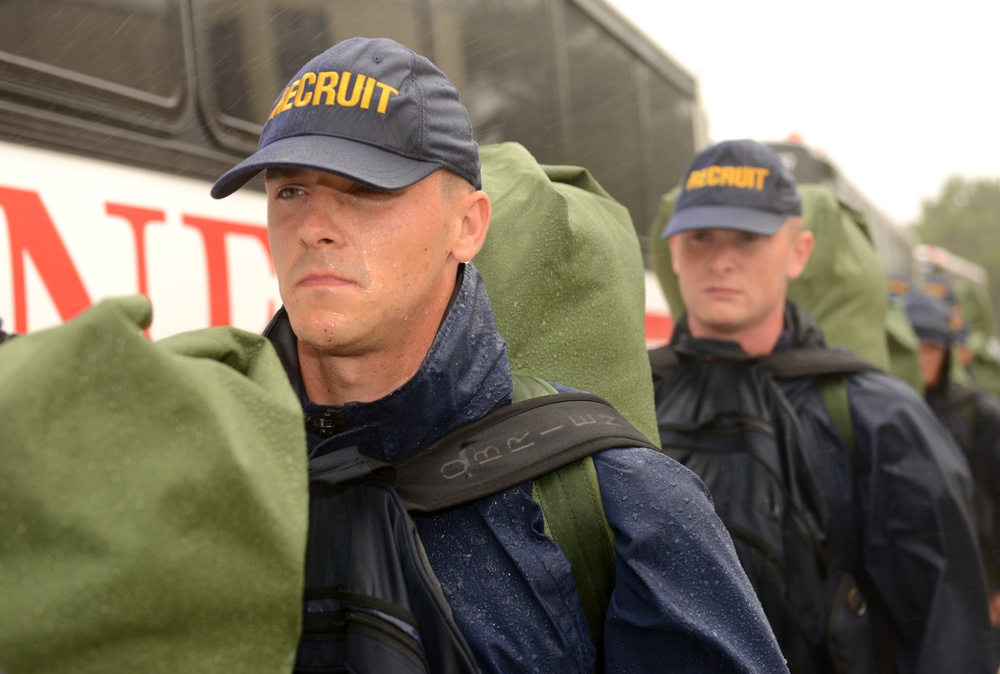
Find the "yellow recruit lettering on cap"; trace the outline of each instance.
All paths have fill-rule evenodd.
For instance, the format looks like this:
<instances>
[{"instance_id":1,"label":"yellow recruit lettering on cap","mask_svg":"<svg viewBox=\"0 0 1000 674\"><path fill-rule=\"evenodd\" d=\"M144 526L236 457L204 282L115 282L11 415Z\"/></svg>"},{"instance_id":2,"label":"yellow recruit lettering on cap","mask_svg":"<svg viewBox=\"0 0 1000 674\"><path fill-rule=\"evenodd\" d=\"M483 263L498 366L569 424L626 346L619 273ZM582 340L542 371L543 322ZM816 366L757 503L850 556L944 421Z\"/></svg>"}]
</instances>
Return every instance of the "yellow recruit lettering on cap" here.
<instances>
[{"instance_id":1,"label":"yellow recruit lettering on cap","mask_svg":"<svg viewBox=\"0 0 1000 674\"><path fill-rule=\"evenodd\" d=\"M714 165L690 172L684 188L688 191L708 187L725 186L763 191L766 177L770 174L770 170L765 168L752 166L723 166Z\"/></svg>"},{"instance_id":2,"label":"yellow recruit lettering on cap","mask_svg":"<svg viewBox=\"0 0 1000 674\"><path fill-rule=\"evenodd\" d=\"M363 75L358 75L354 87L353 92L348 99L347 92L350 86L352 73L348 72L343 72L341 76L341 84L338 90L337 99L338 104L345 107L353 107L359 104L365 79L368 79Z\"/></svg>"},{"instance_id":3,"label":"yellow recruit lettering on cap","mask_svg":"<svg viewBox=\"0 0 1000 674\"><path fill-rule=\"evenodd\" d=\"M329 105L334 105L336 98L336 87L339 81L339 76L338 72L326 71L318 74L317 82L312 102L313 106L322 104ZM320 95L325 93L325 97Z\"/></svg>"},{"instance_id":4,"label":"yellow recruit lettering on cap","mask_svg":"<svg viewBox=\"0 0 1000 674\"><path fill-rule=\"evenodd\" d=\"M313 72L306 72L300 79L300 87L295 97L294 104L297 107L301 107L309 104L313 94L312 90L307 90L306 87L315 84L316 76Z\"/></svg>"},{"instance_id":5,"label":"yellow recruit lettering on cap","mask_svg":"<svg viewBox=\"0 0 1000 674\"><path fill-rule=\"evenodd\" d=\"M296 80L288 86L284 91L269 116L269 119L275 115L279 111L283 111L289 109L288 100L298 86L300 80Z\"/></svg>"},{"instance_id":6,"label":"yellow recruit lettering on cap","mask_svg":"<svg viewBox=\"0 0 1000 674\"><path fill-rule=\"evenodd\" d=\"M366 78L364 91L361 106L364 109L370 109L370 104L373 93L374 92L375 80L369 77L370 78Z\"/></svg>"},{"instance_id":7,"label":"yellow recruit lettering on cap","mask_svg":"<svg viewBox=\"0 0 1000 674\"><path fill-rule=\"evenodd\" d=\"M924 284L923 288L926 293L931 296L940 299L947 299L949 294L948 288L942 284L933 282L929 282Z\"/></svg>"},{"instance_id":8,"label":"yellow recruit lettering on cap","mask_svg":"<svg viewBox=\"0 0 1000 674\"><path fill-rule=\"evenodd\" d=\"M375 110L381 114L385 114L391 97L399 93L398 90L373 78L360 74L355 77L349 72L324 71L318 73L306 72L298 79L289 84L268 116L269 120L280 114L293 108L314 105L353 107L370 110L376 89L380 92ZM352 90L351 83L354 78L354 85Z\"/></svg>"}]
</instances>

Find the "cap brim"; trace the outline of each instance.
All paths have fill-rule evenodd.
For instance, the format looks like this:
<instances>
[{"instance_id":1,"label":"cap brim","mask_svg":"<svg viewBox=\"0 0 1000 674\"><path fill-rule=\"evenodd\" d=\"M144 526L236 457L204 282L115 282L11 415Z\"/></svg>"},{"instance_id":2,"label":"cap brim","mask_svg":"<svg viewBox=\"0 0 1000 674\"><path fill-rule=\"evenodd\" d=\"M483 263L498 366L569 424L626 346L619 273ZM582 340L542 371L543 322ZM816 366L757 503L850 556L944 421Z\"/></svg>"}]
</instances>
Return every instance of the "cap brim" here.
<instances>
[{"instance_id":1,"label":"cap brim","mask_svg":"<svg viewBox=\"0 0 1000 674\"><path fill-rule=\"evenodd\" d=\"M442 166L436 163L414 160L360 142L331 136L310 135L291 137L273 141L223 174L211 188L211 197L218 199L228 196L243 186L262 170L273 167L308 169L332 173L385 190L395 190L410 186Z\"/></svg>"},{"instance_id":2,"label":"cap brim","mask_svg":"<svg viewBox=\"0 0 1000 674\"><path fill-rule=\"evenodd\" d=\"M914 331L919 341L928 343L943 349L950 348L952 341L951 335L947 335L931 330L919 330L915 329Z\"/></svg>"},{"instance_id":3,"label":"cap brim","mask_svg":"<svg viewBox=\"0 0 1000 674\"><path fill-rule=\"evenodd\" d=\"M769 236L775 234L791 216L737 205L711 205L691 206L675 212L662 236L665 239L682 232L707 229L724 229L742 231Z\"/></svg>"}]
</instances>

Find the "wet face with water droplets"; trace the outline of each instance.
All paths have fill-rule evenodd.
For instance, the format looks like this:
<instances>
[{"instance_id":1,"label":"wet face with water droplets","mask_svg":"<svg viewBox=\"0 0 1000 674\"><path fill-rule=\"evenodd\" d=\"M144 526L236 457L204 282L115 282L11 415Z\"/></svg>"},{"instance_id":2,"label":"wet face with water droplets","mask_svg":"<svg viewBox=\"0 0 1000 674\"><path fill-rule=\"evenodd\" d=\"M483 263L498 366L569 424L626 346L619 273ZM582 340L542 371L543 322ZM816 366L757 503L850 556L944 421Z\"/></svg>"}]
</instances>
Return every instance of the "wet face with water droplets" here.
<instances>
[{"instance_id":1,"label":"wet face with water droplets","mask_svg":"<svg viewBox=\"0 0 1000 674\"><path fill-rule=\"evenodd\" d=\"M438 170L412 186L393 191L381 191L336 175L310 170L269 169L266 176L269 244L282 299L297 338L323 354L346 356L358 355L397 345L413 331L435 330L453 289L458 262L451 253L462 219L449 192L450 175Z\"/></svg>"}]
</instances>

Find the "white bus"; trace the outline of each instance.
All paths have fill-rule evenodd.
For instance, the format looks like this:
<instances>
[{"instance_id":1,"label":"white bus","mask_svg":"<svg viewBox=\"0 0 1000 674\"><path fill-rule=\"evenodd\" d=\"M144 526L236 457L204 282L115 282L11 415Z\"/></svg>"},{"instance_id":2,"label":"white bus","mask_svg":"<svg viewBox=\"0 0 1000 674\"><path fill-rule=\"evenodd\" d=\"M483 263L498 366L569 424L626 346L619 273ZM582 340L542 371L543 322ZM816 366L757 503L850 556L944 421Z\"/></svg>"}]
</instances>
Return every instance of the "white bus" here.
<instances>
[{"instance_id":1,"label":"white bus","mask_svg":"<svg viewBox=\"0 0 1000 674\"><path fill-rule=\"evenodd\" d=\"M213 179L255 149L260 126L277 92L302 63L331 44L354 35L393 37L434 60L457 84L469 109L478 142L519 141L544 163L583 165L630 211L643 245L661 195L675 185L704 137L695 79L600 0L79 0L9 0L0 4L0 317L7 332L25 333L64 322L103 297L140 293L150 296L154 310L151 338L210 325L232 325L259 332L280 302L267 253L261 183L218 203L207 195ZM651 342L670 334L669 312L650 274L648 327Z\"/></svg>"},{"instance_id":2,"label":"white bus","mask_svg":"<svg viewBox=\"0 0 1000 674\"><path fill-rule=\"evenodd\" d=\"M779 155L792 172L799 184L816 183L827 185L841 199L862 213L866 219L886 277L912 277L914 273L914 263L913 252L918 243L918 238L912 231L893 222L854 185L825 154L810 147L794 137L784 141L768 143Z\"/></svg>"}]
</instances>

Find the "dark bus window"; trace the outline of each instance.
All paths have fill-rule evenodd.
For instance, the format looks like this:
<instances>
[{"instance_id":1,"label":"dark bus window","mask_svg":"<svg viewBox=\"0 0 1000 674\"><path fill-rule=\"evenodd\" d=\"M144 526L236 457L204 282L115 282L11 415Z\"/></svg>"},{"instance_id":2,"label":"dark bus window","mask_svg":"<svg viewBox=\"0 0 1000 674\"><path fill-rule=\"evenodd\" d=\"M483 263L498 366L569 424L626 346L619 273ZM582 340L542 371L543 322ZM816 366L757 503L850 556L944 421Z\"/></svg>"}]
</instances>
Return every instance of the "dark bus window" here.
<instances>
[{"instance_id":1,"label":"dark bus window","mask_svg":"<svg viewBox=\"0 0 1000 674\"><path fill-rule=\"evenodd\" d=\"M642 241L661 195L677 180L694 151L695 90L683 73L671 75L668 59L600 10L599 4L567 0L306 0L192 0L202 108L210 131L224 147L242 152L254 150L262 124L283 87L305 61L336 42L353 36L390 37L429 57L456 84L469 111L476 140L483 145L509 141L521 142L541 163L583 165L619 201L629 209Z\"/></svg>"},{"instance_id":2,"label":"dark bus window","mask_svg":"<svg viewBox=\"0 0 1000 674\"><path fill-rule=\"evenodd\" d=\"M258 30L247 30L250 17L258 14L248 5L236 11L222 13L206 24L210 40L211 68L214 100L220 115L252 133L256 133L274 100L284 85L305 62L325 49L330 44L325 13L317 9L285 8L279 11ZM262 43L274 46L266 66L258 56ZM266 32L270 32L274 35L269 40Z\"/></svg>"},{"instance_id":3,"label":"dark bus window","mask_svg":"<svg viewBox=\"0 0 1000 674\"><path fill-rule=\"evenodd\" d=\"M544 0L434 0L433 5L433 59L457 86L469 111L476 139L481 145L513 140L524 145L539 161L547 163L565 163L567 159L563 142L557 69L548 2Z\"/></svg>"},{"instance_id":4,"label":"dark bus window","mask_svg":"<svg viewBox=\"0 0 1000 674\"><path fill-rule=\"evenodd\" d=\"M608 32L571 3L564 1L565 23L565 45L569 76L572 162L589 168L600 184L619 201L629 207L635 221L636 205L644 203L646 194L643 178L644 174L639 105L635 76L638 61L634 54ZM643 223L635 222L639 230L646 228Z\"/></svg>"},{"instance_id":5,"label":"dark bus window","mask_svg":"<svg viewBox=\"0 0 1000 674\"><path fill-rule=\"evenodd\" d=\"M286 7L275 13L271 28L276 46L276 57L278 64L278 72L287 74L285 80L289 79L312 57L324 51L332 44L326 24L325 12L315 8Z\"/></svg>"},{"instance_id":6,"label":"dark bus window","mask_svg":"<svg viewBox=\"0 0 1000 674\"><path fill-rule=\"evenodd\" d=\"M193 0L199 64L210 76L203 81L202 96L207 118L214 134L224 145L243 150L255 147L261 127L281 90L304 63L337 42L352 37L390 37L420 52L426 50L426 23L421 0L398 0L377 2L337 0Z\"/></svg>"},{"instance_id":7,"label":"dark bus window","mask_svg":"<svg viewBox=\"0 0 1000 674\"><path fill-rule=\"evenodd\" d=\"M643 239L656 215L661 197L679 184L684 171L696 151L694 128L694 104L690 96L685 94L674 84L652 69L647 69L647 90L649 97L649 113L643 133L648 169L646 183L649 193L644 203L633 212L636 227Z\"/></svg>"},{"instance_id":8,"label":"dark bus window","mask_svg":"<svg viewBox=\"0 0 1000 674\"><path fill-rule=\"evenodd\" d=\"M99 2L94 0L4 0L0 5L0 85L13 95L51 102L53 109L63 105L74 114L91 112L107 117L128 119L129 111L179 109L184 91L180 13L177 0L125 0ZM155 124L155 119L144 118L142 122Z\"/></svg>"}]
</instances>

